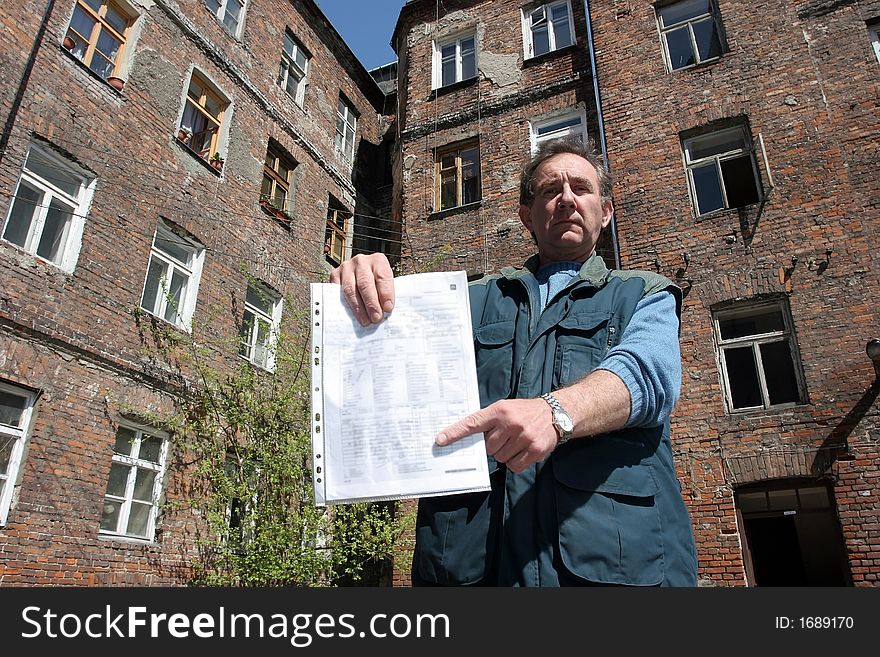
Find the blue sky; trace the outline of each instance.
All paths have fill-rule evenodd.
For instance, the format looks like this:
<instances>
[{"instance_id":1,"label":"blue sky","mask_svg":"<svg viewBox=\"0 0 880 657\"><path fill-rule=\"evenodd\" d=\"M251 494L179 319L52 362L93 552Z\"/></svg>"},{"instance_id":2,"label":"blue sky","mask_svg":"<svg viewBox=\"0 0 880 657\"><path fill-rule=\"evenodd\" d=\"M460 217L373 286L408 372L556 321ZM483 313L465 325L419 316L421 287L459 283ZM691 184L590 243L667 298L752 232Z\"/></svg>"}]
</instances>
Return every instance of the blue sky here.
<instances>
[{"instance_id":1,"label":"blue sky","mask_svg":"<svg viewBox=\"0 0 880 657\"><path fill-rule=\"evenodd\" d=\"M406 0L314 0L368 71L395 60L396 56L390 46L391 38L399 13Z\"/></svg>"}]
</instances>

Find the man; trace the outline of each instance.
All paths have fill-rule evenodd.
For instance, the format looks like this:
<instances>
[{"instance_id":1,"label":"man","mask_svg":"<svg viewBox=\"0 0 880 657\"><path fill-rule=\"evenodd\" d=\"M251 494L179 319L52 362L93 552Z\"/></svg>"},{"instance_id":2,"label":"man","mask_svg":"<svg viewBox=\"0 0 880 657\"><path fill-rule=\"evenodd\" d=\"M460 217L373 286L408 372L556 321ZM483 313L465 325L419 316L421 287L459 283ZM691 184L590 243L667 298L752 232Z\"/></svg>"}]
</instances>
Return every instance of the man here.
<instances>
[{"instance_id":1,"label":"man","mask_svg":"<svg viewBox=\"0 0 880 657\"><path fill-rule=\"evenodd\" d=\"M669 436L669 417L680 392L681 366L678 337L681 294L669 280L652 272L609 271L594 250L602 230L612 221L611 178L598 156L578 140L556 140L545 143L521 174L519 218L533 236L538 252L521 269L509 268L470 284L470 299L482 409L441 431L435 440L441 446L482 430L488 455L492 492L420 499L412 577L414 585L566 586L585 585L696 586L696 558L692 531L675 472ZM379 321L394 305L393 274L384 255L374 254L349 259L331 273L361 324Z\"/></svg>"}]
</instances>

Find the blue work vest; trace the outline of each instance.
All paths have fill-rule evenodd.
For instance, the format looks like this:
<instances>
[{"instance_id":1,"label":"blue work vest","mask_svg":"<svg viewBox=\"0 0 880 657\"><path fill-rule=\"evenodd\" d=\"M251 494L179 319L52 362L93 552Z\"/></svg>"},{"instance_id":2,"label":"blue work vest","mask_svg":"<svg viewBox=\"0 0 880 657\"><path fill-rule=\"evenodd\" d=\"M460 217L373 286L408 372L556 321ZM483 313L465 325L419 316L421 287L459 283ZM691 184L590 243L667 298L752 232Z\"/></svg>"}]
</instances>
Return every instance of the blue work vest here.
<instances>
[{"instance_id":1,"label":"blue work vest","mask_svg":"<svg viewBox=\"0 0 880 657\"><path fill-rule=\"evenodd\" d=\"M692 528L675 471L667 423L661 427L624 429L610 434L570 441L556 449L543 461L517 475L489 456L491 492L427 498L419 500L412 578L414 585L551 586L576 585L696 586L696 560ZM506 268L498 275L484 278L470 285L470 299L481 406L506 398L532 398L577 381L597 367L609 349L618 342L641 298L664 289L673 292L680 308L681 292L667 279L651 272L609 271L597 255L583 264L578 276L540 311L536 285L528 285L523 278L532 276L538 262L532 258L523 269Z\"/></svg>"}]
</instances>

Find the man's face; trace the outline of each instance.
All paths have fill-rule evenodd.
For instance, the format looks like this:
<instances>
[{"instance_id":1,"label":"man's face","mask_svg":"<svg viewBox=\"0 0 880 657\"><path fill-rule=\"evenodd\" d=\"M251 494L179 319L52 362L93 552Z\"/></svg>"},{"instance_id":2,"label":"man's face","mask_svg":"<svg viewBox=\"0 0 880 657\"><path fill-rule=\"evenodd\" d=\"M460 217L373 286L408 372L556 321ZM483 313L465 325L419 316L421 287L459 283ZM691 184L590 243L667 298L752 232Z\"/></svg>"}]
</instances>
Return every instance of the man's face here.
<instances>
[{"instance_id":1,"label":"man's face","mask_svg":"<svg viewBox=\"0 0 880 657\"><path fill-rule=\"evenodd\" d=\"M519 216L525 227L534 234L542 264L563 260L584 261L592 254L603 228L607 226L611 219L613 208L610 201L602 202L597 173L593 166L579 155L563 153L551 157L540 165L533 175L534 198L530 206L520 205Z\"/></svg>"}]
</instances>

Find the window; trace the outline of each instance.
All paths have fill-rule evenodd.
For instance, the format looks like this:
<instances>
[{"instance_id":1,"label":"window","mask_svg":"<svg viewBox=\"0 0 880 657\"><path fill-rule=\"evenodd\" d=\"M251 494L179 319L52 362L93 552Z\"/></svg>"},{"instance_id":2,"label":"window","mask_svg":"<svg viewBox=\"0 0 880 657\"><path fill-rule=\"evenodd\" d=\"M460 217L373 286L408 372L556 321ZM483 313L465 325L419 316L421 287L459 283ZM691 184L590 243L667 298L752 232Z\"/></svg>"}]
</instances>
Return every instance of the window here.
<instances>
[{"instance_id":1,"label":"window","mask_svg":"<svg viewBox=\"0 0 880 657\"><path fill-rule=\"evenodd\" d=\"M282 154L278 147L270 144L264 162L261 192L261 202L266 202L273 208L279 210L286 215L292 210L291 182L293 171L296 165L290 158Z\"/></svg>"},{"instance_id":2,"label":"window","mask_svg":"<svg viewBox=\"0 0 880 657\"><path fill-rule=\"evenodd\" d=\"M480 167L479 146L477 142L467 142L466 144L444 149L437 151L435 165L435 212L476 202L481 199Z\"/></svg>"},{"instance_id":3,"label":"window","mask_svg":"<svg viewBox=\"0 0 880 657\"><path fill-rule=\"evenodd\" d=\"M119 76L121 59L132 25L137 17L131 10L112 0L77 0L66 35L65 44L72 53L94 72L104 79L114 75Z\"/></svg>"},{"instance_id":4,"label":"window","mask_svg":"<svg viewBox=\"0 0 880 657\"><path fill-rule=\"evenodd\" d=\"M296 40L290 34L285 33L279 73L278 83L299 105L303 104L304 93L307 82L306 78L310 56Z\"/></svg>"},{"instance_id":5,"label":"window","mask_svg":"<svg viewBox=\"0 0 880 657\"><path fill-rule=\"evenodd\" d=\"M564 0L560 2L549 3L530 10L524 10L522 15L525 59L539 56L574 44L574 30L569 0Z\"/></svg>"},{"instance_id":6,"label":"window","mask_svg":"<svg viewBox=\"0 0 880 657\"><path fill-rule=\"evenodd\" d=\"M799 403L803 398L801 379L795 363L799 365L786 302L779 300L714 312L714 323L725 395L729 411L739 411L768 408Z\"/></svg>"},{"instance_id":7,"label":"window","mask_svg":"<svg viewBox=\"0 0 880 657\"><path fill-rule=\"evenodd\" d=\"M740 207L759 202L762 196L762 190L753 148L745 126L741 125L683 139L683 146L690 188L697 216L719 210Z\"/></svg>"},{"instance_id":8,"label":"window","mask_svg":"<svg viewBox=\"0 0 880 657\"><path fill-rule=\"evenodd\" d=\"M56 265L67 272L73 272L79 254L85 219L94 189L95 178L86 175L83 171L47 148L30 145L2 236L4 240Z\"/></svg>"},{"instance_id":9,"label":"window","mask_svg":"<svg viewBox=\"0 0 880 657\"><path fill-rule=\"evenodd\" d=\"M226 28L228 32L234 36L238 36L241 28L241 24L244 16L245 0L206 0L206 5L211 12L221 21Z\"/></svg>"},{"instance_id":10,"label":"window","mask_svg":"<svg viewBox=\"0 0 880 657\"><path fill-rule=\"evenodd\" d=\"M200 76L193 71L188 89L183 112L179 128L182 141L186 144L203 159L208 160L216 153L219 157L220 143L220 135L224 114L229 103Z\"/></svg>"},{"instance_id":11,"label":"window","mask_svg":"<svg viewBox=\"0 0 880 657\"><path fill-rule=\"evenodd\" d=\"M474 34L447 41L434 43L433 72L433 85L435 89L473 78L477 76L476 49L476 38Z\"/></svg>"},{"instance_id":12,"label":"window","mask_svg":"<svg viewBox=\"0 0 880 657\"><path fill-rule=\"evenodd\" d=\"M140 307L152 314L181 328L189 329L195 304L203 260L204 249L195 241L181 236L172 231L170 227L163 222L157 228L154 239Z\"/></svg>"},{"instance_id":13,"label":"window","mask_svg":"<svg viewBox=\"0 0 880 657\"><path fill-rule=\"evenodd\" d=\"M353 162L354 158L354 150L357 118L353 107L340 95L338 103L338 108L336 126L336 136L335 140L336 152L342 156L349 162Z\"/></svg>"},{"instance_id":14,"label":"window","mask_svg":"<svg viewBox=\"0 0 880 657\"><path fill-rule=\"evenodd\" d=\"M282 304L280 295L269 287L263 284L254 282L248 285L242 324L240 355L255 365L270 371L274 370L274 349L279 330Z\"/></svg>"},{"instance_id":15,"label":"window","mask_svg":"<svg viewBox=\"0 0 880 657\"><path fill-rule=\"evenodd\" d=\"M656 8L658 20L664 52L669 70L675 70L691 66L720 57L723 51L723 47L719 28L720 22L718 13L714 5L714 0L684 0Z\"/></svg>"},{"instance_id":16,"label":"window","mask_svg":"<svg viewBox=\"0 0 880 657\"><path fill-rule=\"evenodd\" d=\"M168 439L166 435L146 427L120 426L117 432L101 518L100 533L151 540L153 539L165 466Z\"/></svg>"},{"instance_id":17,"label":"window","mask_svg":"<svg viewBox=\"0 0 880 657\"><path fill-rule=\"evenodd\" d=\"M874 53L876 58L880 63L880 20L868 24L868 28L873 47Z\"/></svg>"},{"instance_id":18,"label":"window","mask_svg":"<svg viewBox=\"0 0 880 657\"><path fill-rule=\"evenodd\" d=\"M353 215L338 203L335 199L331 198L330 200L325 233L324 253L328 262L337 266L350 255L350 248L348 244L348 234L352 227Z\"/></svg>"},{"instance_id":19,"label":"window","mask_svg":"<svg viewBox=\"0 0 880 657\"><path fill-rule=\"evenodd\" d=\"M556 117L552 119L531 123L530 130L532 153L534 154L541 142L571 135L578 135L586 144L586 121L584 111Z\"/></svg>"},{"instance_id":20,"label":"window","mask_svg":"<svg viewBox=\"0 0 880 657\"><path fill-rule=\"evenodd\" d=\"M11 504L15 484L21 466L21 462L35 398L35 394L18 387L0 382L0 527L6 524Z\"/></svg>"}]
</instances>

